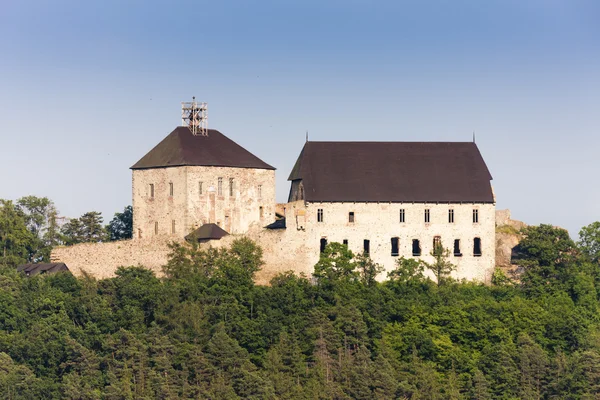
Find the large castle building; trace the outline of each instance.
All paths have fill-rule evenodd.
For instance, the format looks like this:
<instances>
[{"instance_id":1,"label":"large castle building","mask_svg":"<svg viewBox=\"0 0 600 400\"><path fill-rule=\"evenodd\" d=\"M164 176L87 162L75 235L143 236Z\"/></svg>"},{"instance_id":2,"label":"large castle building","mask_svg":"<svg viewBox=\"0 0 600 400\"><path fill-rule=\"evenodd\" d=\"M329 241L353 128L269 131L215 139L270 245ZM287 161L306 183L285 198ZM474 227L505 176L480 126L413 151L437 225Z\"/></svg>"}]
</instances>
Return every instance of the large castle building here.
<instances>
[{"instance_id":1,"label":"large castle building","mask_svg":"<svg viewBox=\"0 0 600 400\"><path fill-rule=\"evenodd\" d=\"M206 246L224 246L242 234L258 242L264 253L263 282L276 273L289 270L309 275L328 242L344 243L355 253L364 253L385 269L384 274L394 269L400 257L419 258L432 263L434 249L438 244L449 250L449 261L456 266L455 277L488 282L495 266L495 200L489 171L475 143L469 142L306 142L289 176L291 183L287 204L277 205L275 198L275 169L218 131L206 129L199 134L194 126L179 126L132 166L133 239L114 243L85 244L55 249L52 260L65 262L75 273L86 272L99 277L111 276L120 265L144 265L158 272L167 259L169 242L188 239L204 241Z\"/></svg>"}]
</instances>

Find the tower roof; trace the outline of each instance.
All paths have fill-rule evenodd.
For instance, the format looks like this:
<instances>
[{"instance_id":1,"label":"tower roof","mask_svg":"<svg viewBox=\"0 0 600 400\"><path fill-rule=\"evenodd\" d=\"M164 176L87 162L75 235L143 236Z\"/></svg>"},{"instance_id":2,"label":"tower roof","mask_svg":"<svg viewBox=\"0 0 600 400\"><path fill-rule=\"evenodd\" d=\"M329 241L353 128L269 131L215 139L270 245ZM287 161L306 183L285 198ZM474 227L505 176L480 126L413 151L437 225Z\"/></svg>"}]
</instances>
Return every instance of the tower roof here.
<instances>
[{"instance_id":1,"label":"tower roof","mask_svg":"<svg viewBox=\"0 0 600 400\"><path fill-rule=\"evenodd\" d=\"M288 179L292 181L301 179L304 187L304 196L306 201L325 202L495 202L490 182L492 177L475 143L467 142L309 142L304 146Z\"/></svg>"},{"instance_id":2,"label":"tower roof","mask_svg":"<svg viewBox=\"0 0 600 400\"><path fill-rule=\"evenodd\" d=\"M130 169L144 169L183 166L215 166L262 169L275 169L218 131L210 128L207 136L193 135L189 128L180 126L174 130L135 164Z\"/></svg>"}]
</instances>

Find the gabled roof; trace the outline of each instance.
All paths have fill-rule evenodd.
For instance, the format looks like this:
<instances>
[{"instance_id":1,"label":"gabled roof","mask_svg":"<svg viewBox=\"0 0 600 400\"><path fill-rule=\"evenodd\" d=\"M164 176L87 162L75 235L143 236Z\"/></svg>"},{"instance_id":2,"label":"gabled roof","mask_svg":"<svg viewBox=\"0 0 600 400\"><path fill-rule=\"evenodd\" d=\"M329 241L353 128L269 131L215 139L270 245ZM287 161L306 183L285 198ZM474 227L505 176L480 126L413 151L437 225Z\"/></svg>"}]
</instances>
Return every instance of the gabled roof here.
<instances>
[{"instance_id":1,"label":"gabled roof","mask_svg":"<svg viewBox=\"0 0 600 400\"><path fill-rule=\"evenodd\" d=\"M186 240L198 240L196 241L204 240L208 240L219 239L230 234L224 230L217 225L213 223L209 223L203 225L185 237Z\"/></svg>"},{"instance_id":2,"label":"gabled roof","mask_svg":"<svg viewBox=\"0 0 600 400\"><path fill-rule=\"evenodd\" d=\"M55 273L61 271L69 271L65 263L31 263L17 266L17 271L23 272L28 276L33 276L42 273Z\"/></svg>"},{"instance_id":3,"label":"gabled roof","mask_svg":"<svg viewBox=\"0 0 600 400\"><path fill-rule=\"evenodd\" d=\"M492 177L475 143L467 142L306 142L288 179L293 181L301 179L304 189L305 200L311 202L323 201L374 202L495 202L490 182Z\"/></svg>"},{"instance_id":4,"label":"gabled roof","mask_svg":"<svg viewBox=\"0 0 600 400\"><path fill-rule=\"evenodd\" d=\"M215 129L208 129L208 136L193 135L188 127L178 127L136 163L130 169L143 169L180 166L216 166L263 169L275 169Z\"/></svg>"}]
</instances>

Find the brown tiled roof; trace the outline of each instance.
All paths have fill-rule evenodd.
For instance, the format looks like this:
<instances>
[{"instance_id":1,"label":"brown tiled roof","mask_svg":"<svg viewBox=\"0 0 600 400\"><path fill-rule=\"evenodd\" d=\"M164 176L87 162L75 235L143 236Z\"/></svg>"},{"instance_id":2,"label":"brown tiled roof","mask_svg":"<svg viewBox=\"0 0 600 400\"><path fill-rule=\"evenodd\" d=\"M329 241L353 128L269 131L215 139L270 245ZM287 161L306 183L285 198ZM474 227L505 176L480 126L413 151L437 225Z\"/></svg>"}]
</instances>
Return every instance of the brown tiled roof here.
<instances>
[{"instance_id":1,"label":"brown tiled roof","mask_svg":"<svg viewBox=\"0 0 600 400\"><path fill-rule=\"evenodd\" d=\"M187 127L178 127L136 163L130 169L142 169L179 166L217 166L264 169L275 169L218 131L212 129L208 130L208 136L194 136Z\"/></svg>"},{"instance_id":2,"label":"brown tiled roof","mask_svg":"<svg viewBox=\"0 0 600 400\"><path fill-rule=\"evenodd\" d=\"M390 202L494 202L490 181L492 177L475 143L467 142L306 142L304 147L290 175L288 180L303 180L305 201Z\"/></svg>"},{"instance_id":3,"label":"brown tiled roof","mask_svg":"<svg viewBox=\"0 0 600 400\"><path fill-rule=\"evenodd\" d=\"M42 273L55 273L61 271L69 271L65 263L32 263L28 264L22 264L17 267L17 271L23 272L28 276L33 276Z\"/></svg>"},{"instance_id":4,"label":"brown tiled roof","mask_svg":"<svg viewBox=\"0 0 600 400\"><path fill-rule=\"evenodd\" d=\"M224 230L217 225L213 223L203 224L203 225L185 237L186 240L208 240L219 239L230 234Z\"/></svg>"}]
</instances>

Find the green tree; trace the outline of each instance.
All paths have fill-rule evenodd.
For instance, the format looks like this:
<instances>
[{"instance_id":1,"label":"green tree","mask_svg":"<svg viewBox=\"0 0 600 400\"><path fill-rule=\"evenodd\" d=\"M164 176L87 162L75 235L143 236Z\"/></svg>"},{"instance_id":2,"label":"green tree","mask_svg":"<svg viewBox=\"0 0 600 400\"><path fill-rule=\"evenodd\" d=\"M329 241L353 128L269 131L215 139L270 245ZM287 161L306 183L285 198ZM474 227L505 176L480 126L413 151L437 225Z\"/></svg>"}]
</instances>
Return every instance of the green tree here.
<instances>
[{"instance_id":1,"label":"green tree","mask_svg":"<svg viewBox=\"0 0 600 400\"><path fill-rule=\"evenodd\" d=\"M106 229L102 226L103 220L100 212L92 211L84 214L79 218L69 220L62 228L63 239L65 244L70 245L81 243L101 242L107 240L108 236Z\"/></svg>"},{"instance_id":2,"label":"green tree","mask_svg":"<svg viewBox=\"0 0 600 400\"><path fill-rule=\"evenodd\" d=\"M31 251L35 246L35 237L27 227L26 219L16 206L10 201L0 199L0 265L15 266L28 261Z\"/></svg>"},{"instance_id":3,"label":"green tree","mask_svg":"<svg viewBox=\"0 0 600 400\"><path fill-rule=\"evenodd\" d=\"M576 262L576 247L566 230L543 224L539 226L531 226L524 228L521 232L524 236L517 248L519 256L519 264L525 268L521 281L529 294L538 295L568 289L571 279L577 272L578 268Z\"/></svg>"},{"instance_id":4,"label":"green tree","mask_svg":"<svg viewBox=\"0 0 600 400\"><path fill-rule=\"evenodd\" d=\"M53 247L60 244L60 235L57 222L58 212L53 202L46 197L26 196L17 200L17 208L23 215L28 229L35 238L28 258L30 262L50 261L50 254Z\"/></svg>"},{"instance_id":5,"label":"green tree","mask_svg":"<svg viewBox=\"0 0 600 400\"><path fill-rule=\"evenodd\" d=\"M435 246L431 253L435 260L433 263L429 263L422 261L424 266L431 271L435 275L437 282L438 286L445 282L449 277L452 271L456 270L456 266L449 261L449 255L450 253L448 249L445 249L440 240L440 242L435 243Z\"/></svg>"},{"instance_id":6,"label":"green tree","mask_svg":"<svg viewBox=\"0 0 600 400\"><path fill-rule=\"evenodd\" d=\"M109 223L107 227L108 234L111 241L127 239L131 239L133 235L133 209L131 205L125 207L122 213L117 212Z\"/></svg>"},{"instance_id":7,"label":"green tree","mask_svg":"<svg viewBox=\"0 0 600 400\"><path fill-rule=\"evenodd\" d=\"M582 228L579 233L579 238L578 245L581 251L591 260L595 262L600 262L600 222L597 221Z\"/></svg>"},{"instance_id":8,"label":"green tree","mask_svg":"<svg viewBox=\"0 0 600 400\"><path fill-rule=\"evenodd\" d=\"M323 282L330 282L342 280L351 281L357 281L360 275L358 271L353 252L349 250L347 246L336 242L332 242L327 245L321 254L318 262L314 268L313 276Z\"/></svg>"},{"instance_id":9,"label":"green tree","mask_svg":"<svg viewBox=\"0 0 600 400\"><path fill-rule=\"evenodd\" d=\"M425 279L424 270L424 264L418 260L411 258L406 258L403 256L396 261L396 268L388 273L388 278L392 281L404 284L409 284L421 282Z\"/></svg>"}]
</instances>

